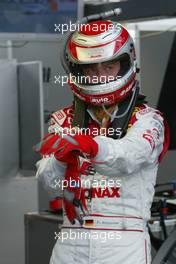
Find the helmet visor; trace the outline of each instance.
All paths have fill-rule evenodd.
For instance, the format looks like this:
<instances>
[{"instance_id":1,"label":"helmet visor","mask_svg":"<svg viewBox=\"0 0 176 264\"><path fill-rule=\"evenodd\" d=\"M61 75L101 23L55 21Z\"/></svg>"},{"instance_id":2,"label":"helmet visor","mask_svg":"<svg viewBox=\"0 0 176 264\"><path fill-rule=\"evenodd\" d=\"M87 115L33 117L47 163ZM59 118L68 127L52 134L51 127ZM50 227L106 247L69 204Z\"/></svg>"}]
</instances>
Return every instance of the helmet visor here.
<instances>
[{"instance_id":1,"label":"helmet visor","mask_svg":"<svg viewBox=\"0 0 176 264\"><path fill-rule=\"evenodd\" d=\"M76 78L77 83L82 84L93 85L111 82L121 78L127 73L130 68L131 65L130 58L127 53L117 58L109 61L105 62L90 64L83 64L72 66L71 72Z\"/></svg>"}]
</instances>

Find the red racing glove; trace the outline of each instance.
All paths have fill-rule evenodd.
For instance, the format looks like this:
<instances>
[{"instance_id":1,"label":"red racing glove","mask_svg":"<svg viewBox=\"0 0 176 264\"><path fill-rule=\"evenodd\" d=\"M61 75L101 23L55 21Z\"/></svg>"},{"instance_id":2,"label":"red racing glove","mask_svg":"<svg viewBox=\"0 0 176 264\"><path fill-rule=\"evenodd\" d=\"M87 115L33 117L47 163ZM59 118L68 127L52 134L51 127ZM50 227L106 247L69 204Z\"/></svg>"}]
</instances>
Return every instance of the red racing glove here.
<instances>
[{"instance_id":1,"label":"red racing glove","mask_svg":"<svg viewBox=\"0 0 176 264\"><path fill-rule=\"evenodd\" d=\"M65 175L65 179L69 185L64 189L64 205L67 216L70 222L73 224L76 218L81 224L82 219L79 212L79 208L81 209L84 215L84 208L86 209L85 197L83 197L82 192L82 188L80 180L80 174L79 155L84 154L88 158L93 158L97 155L98 149L98 144L90 136L84 135L76 135L73 137L67 135L66 138L62 138L54 155L57 160L62 161L67 163L67 167ZM74 180L77 186L73 187L69 186L70 180Z\"/></svg>"},{"instance_id":2,"label":"red racing glove","mask_svg":"<svg viewBox=\"0 0 176 264\"><path fill-rule=\"evenodd\" d=\"M87 135L74 135L76 136L65 135L65 137L61 137L60 135L54 134L47 134L44 138L42 142L38 145L36 151L43 155L47 155L54 154L57 160L68 162L72 160L69 159L70 155L68 154L73 151L76 151L79 155L84 154L85 154L87 158L93 158L97 155L98 151L98 145L94 139L91 136Z\"/></svg>"},{"instance_id":3,"label":"red racing glove","mask_svg":"<svg viewBox=\"0 0 176 264\"><path fill-rule=\"evenodd\" d=\"M67 137L62 138L58 145L57 149L55 151L54 155L56 159L65 162L71 162L70 158L71 158L69 154L74 151L78 155L84 154L87 158L93 158L97 155L98 151L98 145L94 139L91 136L87 135L76 135L73 137L69 135L65 136Z\"/></svg>"},{"instance_id":4,"label":"red racing glove","mask_svg":"<svg viewBox=\"0 0 176 264\"><path fill-rule=\"evenodd\" d=\"M79 207L84 212L83 208L87 209L86 207L85 198L82 194L82 190L80 180L80 171L79 156L83 154L88 158L93 158L97 155L98 149L98 145L94 139L90 136L86 135L76 135L73 137L67 134L63 139L61 136L53 134L47 134L40 144L38 151L43 155L47 155L54 154L55 158L60 161L67 163L67 168L65 174L65 179L68 185L64 189L64 200L63 200L66 213L68 218L71 223L74 223L74 219L78 219L81 224L81 218L79 214ZM70 183L73 179L77 186L71 186Z\"/></svg>"}]
</instances>

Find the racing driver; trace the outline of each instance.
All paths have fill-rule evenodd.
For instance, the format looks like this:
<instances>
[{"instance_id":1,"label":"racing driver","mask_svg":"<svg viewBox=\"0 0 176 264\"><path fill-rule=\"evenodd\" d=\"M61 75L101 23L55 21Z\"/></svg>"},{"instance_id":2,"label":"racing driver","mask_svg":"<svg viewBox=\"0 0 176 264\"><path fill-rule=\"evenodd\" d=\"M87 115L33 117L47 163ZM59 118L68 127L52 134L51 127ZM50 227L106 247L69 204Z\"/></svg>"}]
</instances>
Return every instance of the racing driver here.
<instances>
[{"instance_id":1,"label":"racing driver","mask_svg":"<svg viewBox=\"0 0 176 264\"><path fill-rule=\"evenodd\" d=\"M138 72L134 43L127 30L119 23L109 20L96 20L91 21L70 34L67 39L63 54L63 64L68 75L69 83L74 95L73 105L61 109L52 114L48 133L40 146L41 160L37 162L37 177L44 185L47 190L63 197L64 220L61 232L67 239L58 239L55 244L49 264L105 264L109 263L118 264L151 264L150 245L150 240L147 227L147 222L150 218L150 210L154 192L158 166L168 148L169 142L168 129L162 114L146 104L145 97L139 93L139 87L136 76ZM55 182L66 183L62 186ZM74 233L74 239L69 236Z\"/></svg>"}]
</instances>

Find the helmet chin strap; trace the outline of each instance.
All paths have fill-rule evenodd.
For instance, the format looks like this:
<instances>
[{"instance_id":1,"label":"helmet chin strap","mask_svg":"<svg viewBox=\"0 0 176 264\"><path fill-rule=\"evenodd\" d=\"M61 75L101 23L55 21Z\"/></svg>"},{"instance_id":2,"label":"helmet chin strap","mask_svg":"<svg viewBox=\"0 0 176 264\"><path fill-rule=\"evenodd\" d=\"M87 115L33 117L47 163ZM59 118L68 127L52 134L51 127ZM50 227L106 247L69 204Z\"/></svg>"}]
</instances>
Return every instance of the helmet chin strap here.
<instances>
[{"instance_id":1,"label":"helmet chin strap","mask_svg":"<svg viewBox=\"0 0 176 264\"><path fill-rule=\"evenodd\" d=\"M136 91L138 88L137 84L132 90L132 94L131 99L127 108L123 113L118 115L118 113L115 117L116 119L124 117L126 114L127 116L127 114L132 106L133 104L134 99L136 94Z\"/></svg>"},{"instance_id":2,"label":"helmet chin strap","mask_svg":"<svg viewBox=\"0 0 176 264\"><path fill-rule=\"evenodd\" d=\"M117 112L115 117L110 126L111 127L116 131L117 128L120 129L121 133L116 133L115 131L114 135L110 136L111 137L115 139L118 139L124 136L126 133L128 126L129 121L131 117L135 107L138 103L138 102L140 103L138 99L139 97L139 86L138 81L136 81L132 91L131 95L126 98L125 100L120 103L119 102L118 108L119 108ZM143 99L142 101L144 101Z\"/></svg>"},{"instance_id":3,"label":"helmet chin strap","mask_svg":"<svg viewBox=\"0 0 176 264\"><path fill-rule=\"evenodd\" d=\"M132 95L128 106L124 111L123 113L118 115L118 111L117 111L117 115L114 117L114 111L113 113L108 112L108 111L103 103L102 107L103 109L107 115L111 118L113 118L113 117L116 119L124 117L129 111L131 107L132 106L136 91L137 87L138 86L135 86L132 91ZM117 109L116 107L117 110L119 109L118 105L116 105Z\"/></svg>"}]
</instances>

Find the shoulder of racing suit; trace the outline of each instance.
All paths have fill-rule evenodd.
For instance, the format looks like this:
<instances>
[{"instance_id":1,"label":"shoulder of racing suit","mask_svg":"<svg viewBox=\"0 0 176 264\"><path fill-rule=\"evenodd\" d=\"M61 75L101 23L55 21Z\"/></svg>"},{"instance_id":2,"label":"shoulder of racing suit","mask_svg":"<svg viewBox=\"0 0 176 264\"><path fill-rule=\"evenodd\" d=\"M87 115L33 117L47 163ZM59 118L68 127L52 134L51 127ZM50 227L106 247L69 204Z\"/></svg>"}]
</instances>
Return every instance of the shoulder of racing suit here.
<instances>
[{"instance_id":1,"label":"shoulder of racing suit","mask_svg":"<svg viewBox=\"0 0 176 264\"><path fill-rule=\"evenodd\" d=\"M49 127L48 129L49 133L53 133L56 132L59 127L70 127L72 123L74 115L74 109L73 105L72 105L65 107L62 109L57 110L57 111L51 114L50 118ZM136 106L134 109L133 113L129 122L128 127L129 129L137 120L137 112L144 110L145 111L144 109L149 108L148 106L143 104L144 105Z\"/></svg>"},{"instance_id":2,"label":"shoulder of racing suit","mask_svg":"<svg viewBox=\"0 0 176 264\"><path fill-rule=\"evenodd\" d=\"M158 110L148 106L147 104L142 104L135 107L129 122L128 127L127 134L130 129L135 125L137 121L144 120L150 118L152 118L154 124L155 121L155 124L151 131L151 129L147 129L144 134L143 136L150 144L152 148L153 140L153 136L156 136L160 134L160 130L164 125L164 140L162 153L160 154L159 161L163 158L168 149L170 141L170 133L168 125L162 113ZM50 124L48 131L50 133L55 133L60 129L67 127L71 127L73 121L74 113L74 109L73 105L72 105L65 107L55 112L51 115Z\"/></svg>"},{"instance_id":3,"label":"shoulder of racing suit","mask_svg":"<svg viewBox=\"0 0 176 264\"><path fill-rule=\"evenodd\" d=\"M153 131L148 130L144 135L147 141L148 140L151 145L152 143L152 135L153 133L157 135L159 137L161 126L164 126L164 136L163 149L159 157L159 160L160 162L166 153L169 147L170 141L170 130L167 122L165 118L164 117L163 113L156 109L148 106L147 104L142 104L138 106L137 105L134 110L128 125L128 129L129 129L134 125L136 121L144 117L142 116L152 115L152 117L156 122L155 121L155 126L153 129ZM160 124L160 129L159 126L159 125L156 124Z\"/></svg>"}]
</instances>

